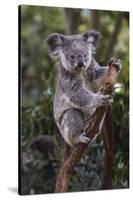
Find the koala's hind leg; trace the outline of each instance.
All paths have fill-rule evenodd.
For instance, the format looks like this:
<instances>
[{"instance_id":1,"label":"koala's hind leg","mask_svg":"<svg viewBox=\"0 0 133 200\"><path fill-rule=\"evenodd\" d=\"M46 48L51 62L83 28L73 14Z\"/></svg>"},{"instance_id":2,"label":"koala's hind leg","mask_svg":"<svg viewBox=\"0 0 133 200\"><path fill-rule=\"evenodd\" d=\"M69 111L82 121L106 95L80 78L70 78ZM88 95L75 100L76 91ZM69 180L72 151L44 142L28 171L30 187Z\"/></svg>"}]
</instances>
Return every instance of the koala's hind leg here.
<instances>
[{"instance_id":1,"label":"koala's hind leg","mask_svg":"<svg viewBox=\"0 0 133 200\"><path fill-rule=\"evenodd\" d=\"M60 125L60 129L63 136L65 140L70 146L74 146L79 143L81 142L86 143L88 143L90 140L85 134L83 131L83 130L85 126L85 122L83 114L78 110L76 109L70 109L66 111L62 117L62 119Z\"/></svg>"}]
</instances>

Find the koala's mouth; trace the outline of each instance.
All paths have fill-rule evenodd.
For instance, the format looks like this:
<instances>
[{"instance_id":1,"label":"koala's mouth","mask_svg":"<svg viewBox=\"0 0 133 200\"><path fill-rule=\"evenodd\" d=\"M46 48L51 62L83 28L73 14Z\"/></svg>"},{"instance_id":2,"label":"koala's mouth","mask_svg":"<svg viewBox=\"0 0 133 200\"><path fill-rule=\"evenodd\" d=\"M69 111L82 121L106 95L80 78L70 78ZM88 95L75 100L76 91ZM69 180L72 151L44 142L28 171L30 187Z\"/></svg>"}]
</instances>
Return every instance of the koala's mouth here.
<instances>
[{"instance_id":1,"label":"koala's mouth","mask_svg":"<svg viewBox=\"0 0 133 200\"><path fill-rule=\"evenodd\" d=\"M85 69L85 65L82 63L83 64L79 64L76 66L76 70L79 71L84 70Z\"/></svg>"},{"instance_id":2,"label":"koala's mouth","mask_svg":"<svg viewBox=\"0 0 133 200\"><path fill-rule=\"evenodd\" d=\"M79 58L78 62L77 63L76 70L79 71L84 70L85 67L84 62L82 58Z\"/></svg>"}]
</instances>

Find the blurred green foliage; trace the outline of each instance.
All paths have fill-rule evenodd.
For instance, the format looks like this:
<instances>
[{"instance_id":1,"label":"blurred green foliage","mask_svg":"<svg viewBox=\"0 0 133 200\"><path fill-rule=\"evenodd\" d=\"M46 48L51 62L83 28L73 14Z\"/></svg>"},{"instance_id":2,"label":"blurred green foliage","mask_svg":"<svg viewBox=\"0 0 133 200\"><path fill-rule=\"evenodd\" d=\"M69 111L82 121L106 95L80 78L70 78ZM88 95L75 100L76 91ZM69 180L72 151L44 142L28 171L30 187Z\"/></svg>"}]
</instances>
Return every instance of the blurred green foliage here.
<instances>
[{"instance_id":1,"label":"blurred green foliage","mask_svg":"<svg viewBox=\"0 0 133 200\"><path fill-rule=\"evenodd\" d=\"M52 60L49 58L47 48L45 43L45 39L50 33L57 32L65 34L66 30L66 25L64 19L64 10L61 8L34 6L22 6L21 7L21 73L22 91L21 96L22 100L21 105L21 119L22 123L21 144L21 194L29 194L50 193L54 191L56 175L58 171L62 150L62 138L55 124L53 116L53 99L55 91L55 84L57 77L56 69ZM113 112L113 122L115 133L115 157L113 169L113 188L128 188L129 164L129 104L129 45L128 20L127 13L123 13L120 29L116 42L113 47L111 55L120 58L123 62L123 69L118 78L121 88L116 90L113 95L114 102L112 106ZM101 179L103 168L103 144L97 140L92 147L88 148L85 154L75 168L75 172L70 183L70 191L77 191L101 189ZM96 15L98 12L98 24L96 28L101 32L103 36L99 45L96 57L98 62L103 62L105 57L106 49L115 26L116 16L120 12L108 11L96 11ZM47 134L54 138L55 146L54 155L45 157L38 151L34 151L32 161L28 162L27 155L27 147L32 140L42 134ZM93 11L85 9L79 11L81 20L77 29L80 32L85 31L92 27Z\"/></svg>"}]
</instances>

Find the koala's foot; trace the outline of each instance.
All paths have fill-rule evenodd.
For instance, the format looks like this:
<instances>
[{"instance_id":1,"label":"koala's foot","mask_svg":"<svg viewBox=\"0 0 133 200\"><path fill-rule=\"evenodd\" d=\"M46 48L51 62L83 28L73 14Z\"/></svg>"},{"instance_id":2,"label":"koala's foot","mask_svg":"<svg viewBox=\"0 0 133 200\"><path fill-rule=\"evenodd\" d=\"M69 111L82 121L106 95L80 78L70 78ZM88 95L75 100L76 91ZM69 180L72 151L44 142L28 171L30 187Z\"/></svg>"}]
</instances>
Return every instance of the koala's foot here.
<instances>
[{"instance_id":1,"label":"koala's foot","mask_svg":"<svg viewBox=\"0 0 133 200\"><path fill-rule=\"evenodd\" d=\"M79 137L79 144L81 142L82 143L86 143L87 145L90 141L90 138L86 136L86 133L85 132L81 133L81 135Z\"/></svg>"},{"instance_id":2,"label":"koala's foot","mask_svg":"<svg viewBox=\"0 0 133 200\"><path fill-rule=\"evenodd\" d=\"M122 61L119 59L111 58L109 62L110 63L108 63L110 68L115 68L116 72L120 72L122 68L122 64L121 66Z\"/></svg>"},{"instance_id":3,"label":"koala's foot","mask_svg":"<svg viewBox=\"0 0 133 200\"><path fill-rule=\"evenodd\" d=\"M60 128L62 135L67 143L72 147L73 147L79 143L80 142L87 142L87 140L83 133L81 137L80 136L83 131L85 125L83 113L78 110L73 108L68 110L67 110L62 117L62 119L60 124Z\"/></svg>"}]
</instances>

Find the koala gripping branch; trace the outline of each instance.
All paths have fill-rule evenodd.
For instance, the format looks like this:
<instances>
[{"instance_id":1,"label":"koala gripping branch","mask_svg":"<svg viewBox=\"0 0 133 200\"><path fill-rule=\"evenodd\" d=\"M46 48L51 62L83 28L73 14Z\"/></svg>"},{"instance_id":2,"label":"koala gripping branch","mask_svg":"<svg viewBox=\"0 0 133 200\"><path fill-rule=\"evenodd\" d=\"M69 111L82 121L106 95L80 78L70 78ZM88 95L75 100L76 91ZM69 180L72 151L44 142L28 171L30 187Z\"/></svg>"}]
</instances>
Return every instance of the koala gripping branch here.
<instances>
[{"instance_id":1,"label":"koala gripping branch","mask_svg":"<svg viewBox=\"0 0 133 200\"><path fill-rule=\"evenodd\" d=\"M74 167L81 157L85 149L87 148L88 144L80 143L72 150L72 152L68 154L70 155L65 156L65 158L62 163L56 180L55 192L66 192L68 191L69 183L71 177L73 173ZM106 107L101 107L97 108L91 119L91 123L88 124L92 124L86 129L86 135L90 138L90 144L95 137L99 131L99 126L101 121L105 115L108 108L108 106L104 106ZM107 83L103 91L103 94L112 94L113 86L113 84L111 83Z\"/></svg>"}]
</instances>

